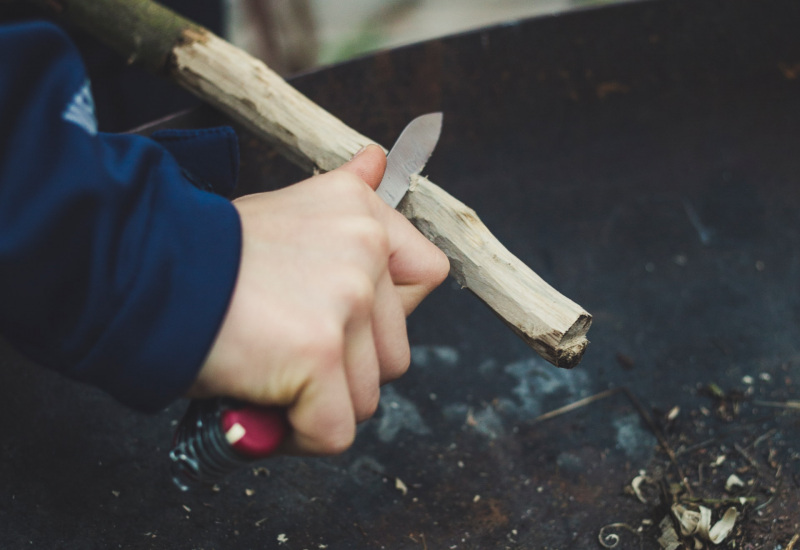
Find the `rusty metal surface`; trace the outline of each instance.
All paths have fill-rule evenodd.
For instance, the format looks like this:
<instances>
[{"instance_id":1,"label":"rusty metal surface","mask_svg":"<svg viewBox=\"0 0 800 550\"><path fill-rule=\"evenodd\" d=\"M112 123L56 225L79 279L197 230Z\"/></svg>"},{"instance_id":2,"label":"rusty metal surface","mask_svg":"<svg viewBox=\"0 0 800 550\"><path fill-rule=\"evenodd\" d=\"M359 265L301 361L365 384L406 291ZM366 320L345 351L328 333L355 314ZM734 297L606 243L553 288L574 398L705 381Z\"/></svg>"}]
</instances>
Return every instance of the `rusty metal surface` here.
<instances>
[{"instance_id":1,"label":"rusty metal surface","mask_svg":"<svg viewBox=\"0 0 800 550\"><path fill-rule=\"evenodd\" d=\"M800 529L800 415L782 405L797 399L800 376L800 38L795 29L800 9L793 1L663 0L538 19L384 53L295 79L300 90L355 128L387 145L414 115L441 109L445 117L442 140L424 172L475 210L511 251L596 316L584 362L574 371L558 370L538 358L475 298L446 282L409 319L414 361L407 377L385 389L377 417L362 426L354 449L334 459L274 459L231 477L217 488L181 495L170 486L166 452L182 403L153 418L130 413L100 394L27 365L8 350L0 354L3 371L0 539L4 547L110 548L514 548L596 548L602 527L622 522L640 533L616 527L620 548L658 548L659 524L671 499L700 498L718 514L732 504L742 512L730 539L740 548L785 548ZM304 176L269 149L243 135L243 192L281 186ZM543 413L613 388L627 388L546 421L535 421ZM648 477L642 502L626 489L642 469ZM725 492L724 483L733 472L747 483L739 493Z\"/></svg>"}]
</instances>

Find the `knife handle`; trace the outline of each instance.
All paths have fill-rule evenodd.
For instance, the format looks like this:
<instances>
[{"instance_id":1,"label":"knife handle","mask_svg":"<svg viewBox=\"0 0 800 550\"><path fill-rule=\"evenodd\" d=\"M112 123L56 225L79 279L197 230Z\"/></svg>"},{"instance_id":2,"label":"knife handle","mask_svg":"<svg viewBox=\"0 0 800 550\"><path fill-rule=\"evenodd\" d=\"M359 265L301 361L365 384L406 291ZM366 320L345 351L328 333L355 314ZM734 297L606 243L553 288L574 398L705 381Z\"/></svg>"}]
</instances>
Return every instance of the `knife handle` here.
<instances>
[{"instance_id":1,"label":"knife handle","mask_svg":"<svg viewBox=\"0 0 800 550\"><path fill-rule=\"evenodd\" d=\"M176 431L170 456L173 467L173 481L182 490L187 491L192 484L213 482L253 461L269 457L276 451L288 434L290 429L284 410L273 407L260 407L243 404L230 399L218 399L192 400Z\"/></svg>"}]
</instances>

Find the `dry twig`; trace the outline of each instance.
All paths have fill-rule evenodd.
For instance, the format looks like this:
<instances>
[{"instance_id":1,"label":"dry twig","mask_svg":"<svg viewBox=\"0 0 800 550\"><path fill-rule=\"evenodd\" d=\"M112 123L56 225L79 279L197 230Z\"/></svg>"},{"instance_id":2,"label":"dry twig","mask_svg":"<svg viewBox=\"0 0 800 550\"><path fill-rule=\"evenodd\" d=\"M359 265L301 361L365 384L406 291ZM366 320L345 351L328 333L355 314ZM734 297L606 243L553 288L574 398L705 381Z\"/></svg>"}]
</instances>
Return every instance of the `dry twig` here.
<instances>
[{"instance_id":1,"label":"dry twig","mask_svg":"<svg viewBox=\"0 0 800 550\"><path fill-rule=\"evenodd\" d=\"M533 423L548 420L578 409L621 392L623 388L613 388L586 398L581 399L568 405L559 408L541 415L533 420Z\"/></svg>"}]
</instances>

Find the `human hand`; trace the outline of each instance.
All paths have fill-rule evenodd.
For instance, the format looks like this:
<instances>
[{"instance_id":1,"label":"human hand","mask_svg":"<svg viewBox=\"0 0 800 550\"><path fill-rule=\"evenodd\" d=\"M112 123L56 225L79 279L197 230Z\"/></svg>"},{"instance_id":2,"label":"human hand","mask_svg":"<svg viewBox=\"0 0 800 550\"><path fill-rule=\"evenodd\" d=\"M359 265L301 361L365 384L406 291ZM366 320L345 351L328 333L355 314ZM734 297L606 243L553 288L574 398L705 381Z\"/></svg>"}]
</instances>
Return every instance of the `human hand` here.
<instances>
[{"instance_id":1,"label":"human hand","mask_svg":"<svg viewBox=\"0 0 800 550\"><path fill-rule=\"evenodd\" d=\"M371 145L342 167L277 191L246 196L233 202L241 217L243 241L239 275L227 313L210 353L189 393L190 397L228 396L256 405L285 407L293 430L283 449L288 452L306 454L333 454L346 450L354 440L356 423L372 416L377 408L381 385L402 375L411 363L405 318L446 276L449 269L447 258L400 214L381 201L373 191L379 185L387 161L381 148Z\"/></svg>"}]
</instances>

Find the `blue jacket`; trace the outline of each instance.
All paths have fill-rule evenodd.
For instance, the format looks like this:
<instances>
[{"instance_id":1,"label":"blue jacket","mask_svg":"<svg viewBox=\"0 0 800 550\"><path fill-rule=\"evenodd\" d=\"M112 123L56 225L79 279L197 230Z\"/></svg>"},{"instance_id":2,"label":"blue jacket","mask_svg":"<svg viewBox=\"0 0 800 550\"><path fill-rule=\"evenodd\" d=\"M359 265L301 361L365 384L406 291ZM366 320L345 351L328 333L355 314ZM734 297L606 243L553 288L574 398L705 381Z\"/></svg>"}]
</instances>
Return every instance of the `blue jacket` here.
<instances>
[{"instance_id":1,"label":"blue jacket","mask_svg":"<svg viewBox=\"0 0 800 550\"><path fill-rule=\"evenodd\" d=\"M127 405L146 411L158 410L185 392L196 376L223 319L237 275L242 232L237 212L228 199L197 188L189 179L209 185L235 179L237 156L235 138L227 128L190 133L166 132L160 142L139 136L97 132L90 87L82 61L68 37L57 26L39 21L0 26L0 334L33 360L76 379L99 386Z\"/></svg>"}]
</instances>

